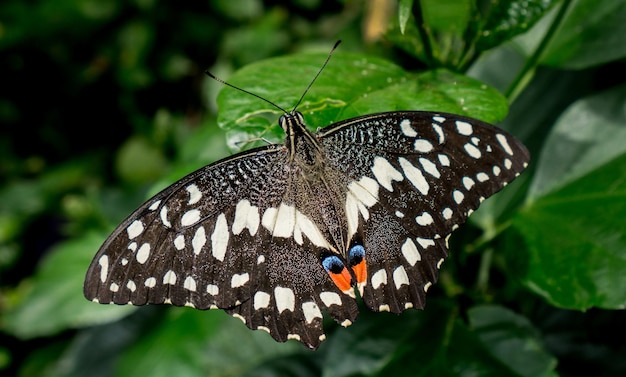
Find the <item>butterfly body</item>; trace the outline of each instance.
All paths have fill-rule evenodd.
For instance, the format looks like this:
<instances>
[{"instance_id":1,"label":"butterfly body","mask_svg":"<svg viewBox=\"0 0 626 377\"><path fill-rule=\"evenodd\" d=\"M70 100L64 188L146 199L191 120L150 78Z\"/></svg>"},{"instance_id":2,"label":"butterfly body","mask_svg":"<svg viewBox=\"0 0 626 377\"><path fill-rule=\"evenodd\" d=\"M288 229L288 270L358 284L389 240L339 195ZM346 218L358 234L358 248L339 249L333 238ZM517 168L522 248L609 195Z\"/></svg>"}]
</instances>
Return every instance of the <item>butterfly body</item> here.
<instances>
[{"instance_id":1,"label":"butterfly body","mask_svg":"<svg viewBox=\"0 0 626 377\"><path fill-rule=\"evenodd\" d=\"M356 291L371 310L399 313L408 308L423 308L427 289L436 282L439 269L448 252L447 238L484 199L498 191L524 169L530 156L522 144L503 131L474 119L443 113L401 111L363 116L342 121L313 133L306 129L302 115L296 111L282 116L280 122L286 136L284 145L271 145L243 152L202 168L162 191L129 216L103 244L90 266L85 283L85 297L101 303L131 304L166 303L203 309L220 308L241 319L249 328L268 331L278 342L294 338L315 349L325 337L322 326L322 310L346 327L357 317Z\"/></svg>"}]
</instances>

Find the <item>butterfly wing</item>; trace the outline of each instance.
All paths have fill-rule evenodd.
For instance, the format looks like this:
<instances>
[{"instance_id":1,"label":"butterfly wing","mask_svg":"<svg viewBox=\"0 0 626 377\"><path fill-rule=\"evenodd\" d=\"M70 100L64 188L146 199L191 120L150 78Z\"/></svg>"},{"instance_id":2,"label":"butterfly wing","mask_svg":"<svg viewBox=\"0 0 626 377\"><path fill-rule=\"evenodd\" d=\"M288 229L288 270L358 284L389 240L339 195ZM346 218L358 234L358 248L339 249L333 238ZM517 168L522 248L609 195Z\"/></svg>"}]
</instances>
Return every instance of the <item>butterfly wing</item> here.
<instances>
[{"instance_id":1,"label":"butterfly wing","mask_svg":"<svg viewBox=\"0 0 626 377\"><path fill-rule=\"evenodd\" d=\"M267 330L278 342L294 338L315 349L324 338L321 313L324 309L337 321L346 325L355 319L357 312L355 300L339 291L320 264L320 255L324 250L319 241L323 234L312 234L311 227L295 209L294 174L284 166L287 154L283 146L271 146L242 153L200 169L159 193L130 215L101 246L88 269L84 286L84 294L88 299L102 303L143 305L165 303L202 309L220 308L241 319L249 328Z\"/></svg>"},{"instance_id":2,"label":"butterfly wing","mask_svg":"<svg viewBox=\"0 0 626 377\"><path fill-rule=\"evenodd\" d=\"M363 291L364 302L373 310L399 312L409 307L423 308L425 292L437 280L438 270L447 253L447 239L450 233L465 221L484 199L496 193L523 171L529 159L529 154L525 147L510 135L484 122L452 114L423 112L394 112L364 116L341 122L318 133L333 170L339 170L353 181L348 186L345 206L350 238L363 244L368 274Z\"/></svg>"}]
</instances>

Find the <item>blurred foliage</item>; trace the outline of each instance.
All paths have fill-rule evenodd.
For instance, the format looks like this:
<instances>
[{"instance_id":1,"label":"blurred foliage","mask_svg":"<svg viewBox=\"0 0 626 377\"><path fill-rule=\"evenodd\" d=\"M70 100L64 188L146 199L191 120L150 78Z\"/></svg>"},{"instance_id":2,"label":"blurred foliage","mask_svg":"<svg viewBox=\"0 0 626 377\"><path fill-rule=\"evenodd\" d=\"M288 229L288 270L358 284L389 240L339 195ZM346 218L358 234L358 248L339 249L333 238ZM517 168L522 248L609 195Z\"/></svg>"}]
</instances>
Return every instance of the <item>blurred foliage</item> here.
<instances>
[{"instance_id":1,"label":"blurred foliage","mask_svg":"<svg viewBox=\"0 0 626 377\"><path fill-rule=\"evenodd\" d=\"M178 4L148 0L67 0L29 1L4 0L0 7L0 374L32 376L172 376L367 376L386 375L609 376L626 374L626 347L621 334L626 333L626 142L626 2L610 0L477 0L319 1L224 0ZM440 283L429 292L427 309L395 315L362 311L357 322L345 330L327 322L328 340L314 353L295 342L275 343L267 334L250 330L221 311L203 312L187 308L98 306L83 299L82 282L89 262L109 232L140 203L181 176L222 157L256 136L279 142L278 112L266 103L218 84L204 75L206 69L285 108L291 109L337 38L344 41L299 108L310 125L321 126L358 115L394 109L451 111L498 123L525 142L534 158L528 172L481 207L451 239L451 255L441 272Z\"/></svg>"}]
</instances>

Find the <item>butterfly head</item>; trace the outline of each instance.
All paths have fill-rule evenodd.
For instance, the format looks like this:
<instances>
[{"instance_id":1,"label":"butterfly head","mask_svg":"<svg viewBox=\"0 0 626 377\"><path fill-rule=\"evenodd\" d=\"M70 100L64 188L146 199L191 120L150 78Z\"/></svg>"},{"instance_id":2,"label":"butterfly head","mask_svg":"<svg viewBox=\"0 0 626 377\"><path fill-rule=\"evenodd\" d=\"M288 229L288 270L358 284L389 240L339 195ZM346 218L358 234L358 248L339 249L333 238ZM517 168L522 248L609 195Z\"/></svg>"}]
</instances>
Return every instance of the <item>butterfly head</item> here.
<instances>
[{"instance_id":1,"label":"butterfly head","mask_svg":"<svg viewBox=\"0 0 626 377\"><path fill-rule=\"evenodd\" d=\"M286 113L279 118L279 123L281 127L288 136L292 136L300 130L305 128L303 115L297 111L293 111L289 113Z\"/></svg>"}]
</instances>

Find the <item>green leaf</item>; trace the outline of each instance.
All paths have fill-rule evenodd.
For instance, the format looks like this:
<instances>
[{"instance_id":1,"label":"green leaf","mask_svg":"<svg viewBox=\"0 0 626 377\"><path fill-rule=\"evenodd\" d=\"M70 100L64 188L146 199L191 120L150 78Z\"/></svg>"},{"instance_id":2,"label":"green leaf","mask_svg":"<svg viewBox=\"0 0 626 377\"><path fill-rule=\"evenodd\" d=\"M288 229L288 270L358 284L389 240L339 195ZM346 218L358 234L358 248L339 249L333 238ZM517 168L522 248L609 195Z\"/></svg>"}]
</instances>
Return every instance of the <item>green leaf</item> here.
<instances>
[{"instance_id":1,"label":"green leaf","mask_svg":"<svg viewBox=\"0 0 626 377\"><path fill-rule=\"evenodd\" d=\"M626 33L626 5L625 1L605 0L574 0L570 11L548 47L541 60L542 64L570 69L581 69L621 59L626 58L626 45L623 37ZM549 23L549 18L544 21Z\"/></svg>"},{"instance_id":2,"label":"green leaf","mask_svg":"<svg viewBox=\"0 0 626 377\"><path fill-rule=\"evenodd\" d=\"M404 34L407 23L410 20L413 6L413 0L400 0L398 6L398 20L401 34Z\"/></svg>"},{"instance_id":3,"label":"green leaf","mask_svg":"<svg viewBox=\"0 0 626 377\"><path fill-rule=\"evenodd\" d=\"M137 339L123 355L120 361L117 376L236 376L250 370L263 361L289 354L302 349L301 345L294 341L286 343L277 343L268 334L261 331L251 331L238 320L221 311L201 311L188 308L168 308L164 319L145 336Z\"/></svg>"},{"instance_id":4,"label":"green leaf","mask_svg":"<svg viewBox=\"0 0 626 377\"><path fill-rule=\"evenodd\" d=\"M537 332L528 320L506 309L498 307L477 307L470 309L468 315L470 327L463 322L451 301L431 299L425 311L407 311L399 315L362 311L359 320L347 329L338 331L331 336L326 347L319 349L325 356L322 375L331 376L469 376L552 376L556 360L542 348Z\"/></svg>"},{"instance_id":5,"label":"green leaf","mask_svg":"<svg viewBox=\"0 0 626 377\"><path fill-rule=\"evenodd\" d=\"M537 164L537 170L529 194L531 201L569 184L573 181L614 159L626 153L626 105L626 84L612 89L578 101L573 104L561 115L547 139L541 155Z\"/></svg>"},{"instance_id":6,"label":"green leaf","mask_svg":"<svg viewBox=\"0 0 626 377\"><path fill-rule=\"evenodd\" d=\"M444 70L427 71L420 74L412 74L385 60L360 54L336 53L307 94L298 108L304 115L312 129L329 125L334 122L365 114L398 110L419 110L449 112L468 115L489 122L494 122L503 119L508 109L506 101L496 90L476 80ZM300 54L286 57L271 59L247 66L236 73L229 79L231 83L277 103L288 111L297 103L307 85L320 68L326 56L321 54ZM218 123L229 133L229 143L232 147L239 142L262 137L274 142L281 142L284 134L277 123L277 118L283 113L269 104L245 93L225 87L217 98L220 109ZM285 79L285 72L290 72L290 79Z\"/></svg>"},{"instance_id":7,"label":"green leaf","mask_svg":"<svg viewBox=\"0 0 626 377\"><path fill-rule=\"evenodd\" d=\"M162 176L167 165L167 160L163 154L162 150L151 144L146 139L139 137L134 137L127 140L118 152L116 160L116 169L123 180L130 183L139 184L147 181L154 180Z\"/></svg>"},{"instance_id":8,"label":"green leaf","mask_svg":"<svg viewBox=\"0 0 626 377\"><path fill-rule=\"evenodd\" d=\"M521 247L519 238L513 241L517 246L507 254L510 268L529 288L555 306L583 310L593 307L616 309L625 307L626 291L619 288L626 285L626 222L626 153L548 195L537 199L513 218L513 226L522 238L525 249Z\"/></svg>"},{"instance_id":9,"label":"green leaf","mask_svg":"<svg viewBox=\"0 0 626 377\"><path fill-rule=\"evenodd\" d=\"M506 0L495 2L486 2L490 5L486 11L486 18L481 20L484 24L478 34L478 39L476 43L478 51L484 51L499 45L528 30L545 15L548 10L559 1L555 0Z\"/></svg>"},{"instance_id":10,"label":"green leaf","mask_svg":"<svg viewBox=\"0 0 626 377\"><path fill-rule=\"evenodd\" d=\"M82 294L82 287L85 272L94 254L103 241L103 236L92 234L87 236L62 243L51 250L48 257L43 261L32 279L24 281L13 295L13 303L7 310L3 319L4 330L20 338L30 338L53 335L66 329L115 320L125 316L136 308L129 306L125 307L100 305L87 301Z\"/></svg>"},{"instance_id":11,"label":"green leaf","mask_svg":"<svg viewBox=\"0 0 626 377\"><path fill-rule=\"evenodd\" d=\"M468 311L469 324L482 342L495 358L510 368L513 375L533 377L546 376L555 376L556 359L545 350L538 333L531 324L528 319L502 307L496 306L477 306Z\"/></svg>"}]
</instances>

